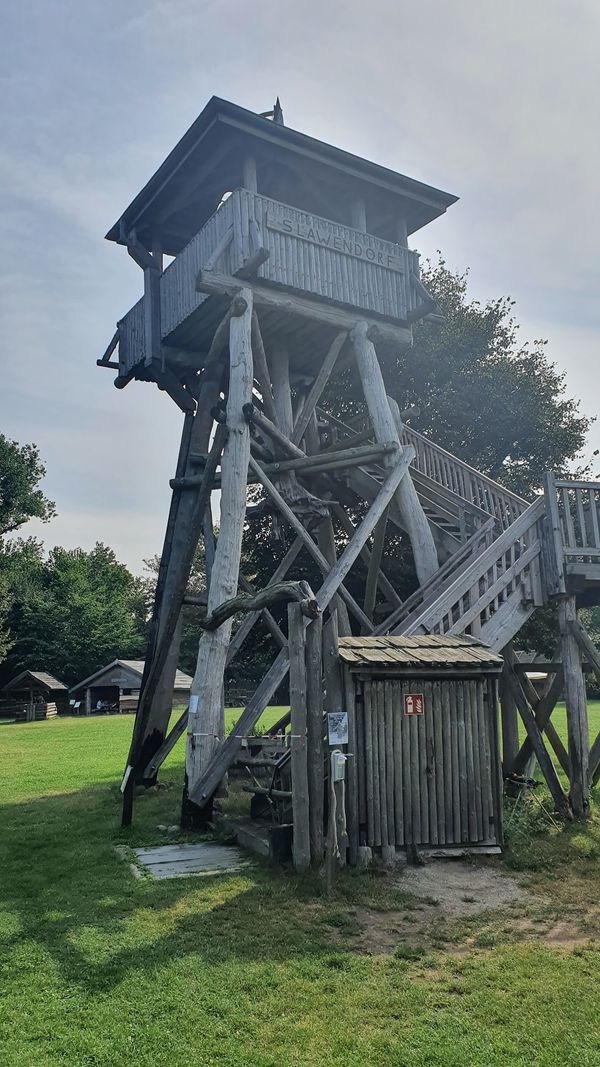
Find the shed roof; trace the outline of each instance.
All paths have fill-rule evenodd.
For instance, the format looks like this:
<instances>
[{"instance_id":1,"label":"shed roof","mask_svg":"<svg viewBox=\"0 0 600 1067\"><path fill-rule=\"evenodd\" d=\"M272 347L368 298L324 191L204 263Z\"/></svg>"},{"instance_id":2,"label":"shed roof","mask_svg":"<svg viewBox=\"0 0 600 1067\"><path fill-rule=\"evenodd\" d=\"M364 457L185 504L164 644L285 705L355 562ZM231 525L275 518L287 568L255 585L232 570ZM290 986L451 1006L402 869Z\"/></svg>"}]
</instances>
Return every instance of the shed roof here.
<instances>
[{"instance_id":1,"label":"shed roof","mask_svg":"<svg viewBox=\"0 0 600 1067\"><path fill-rule=\"evenodd\" d=\"M377 191L380 197L402 198L409 234L445 212L458 198L453 195L273 121L231 102L213 96L198 117L107 234L107 239L125 244L128 235L134 227L140 239L160 238L165 251L175 255L214 211L225 187L231 190L242 184L241 172L243 157L252 154L264 173L261 192L277 200L281 199L266 170L278 161L299 179L301 169L310 170L313 182L319 182L328 173L338 181L362 186L361 192ZM189 233L189 211L195 219L195 229Z\"/></svg>"},{"instance_id":2,"label":"shed roof","mask_svg":"<svg viewBox=\"0 0 600 1067\"><path fill-rule=\"evenodd\" d=\"M53 690L67 690L67 686L49 673L42 671L37 671L25 670L9 681L3 688L4 691L15 689L29 682L39 685L44 689Z\"/></svg>"},{"instance_id":3,"label":"shed roof","mask_svg":"<svg viewBox=\"0 0 600 1067\"><path fill-rule=\"evenodd\" d=\"M121 667L139 677L140 682L142 677L144 669L144 661L138 660L129 660L117 658L91 675L75 685L70 690L74 692L87 687L98 681L104 674L116 667ZM189 675L178 669L175 676L174 689L188 689L191 687L192 679Z\"/></svg>"},{"instance_id":4,"label":"shed roof","mask_svg":"<svg viewBox=\"0 0 600 1067\"><path fill-rule=\"evenodd\" d=\"M485 667L495 671L502 667L502 658L481 642L468 635L445 635L430 634L410 636L372 636L344 637L339 640L339 657L351 666L386 666L393 665L400 668L415 667L422 669L449 668L458 668L462 670L469 668L480 670Z\"/></svg>"}]
</instances>

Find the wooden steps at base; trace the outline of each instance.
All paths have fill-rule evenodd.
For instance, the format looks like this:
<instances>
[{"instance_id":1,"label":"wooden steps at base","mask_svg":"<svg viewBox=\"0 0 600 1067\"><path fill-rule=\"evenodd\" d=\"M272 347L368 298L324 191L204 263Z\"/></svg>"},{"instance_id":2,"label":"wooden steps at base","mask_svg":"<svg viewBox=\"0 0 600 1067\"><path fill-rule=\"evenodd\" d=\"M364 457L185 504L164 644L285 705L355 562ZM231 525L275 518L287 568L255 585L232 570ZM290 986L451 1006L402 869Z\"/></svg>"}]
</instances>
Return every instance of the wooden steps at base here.
<instances>
[{"instance_id":1,"label":"wooden steps at base","mask_svg":"<svg viewBox=\"0 0 600 1067\"><path fill-rule=\"evenodd\" d=\"M274 862L286 862L292 858L292 841L293 829L291 824L275 825L241 816L236 818L218 816L215 820L215 827L221 832L228 832L234 836L239 846Z\"/></svg>"}]
</instances>

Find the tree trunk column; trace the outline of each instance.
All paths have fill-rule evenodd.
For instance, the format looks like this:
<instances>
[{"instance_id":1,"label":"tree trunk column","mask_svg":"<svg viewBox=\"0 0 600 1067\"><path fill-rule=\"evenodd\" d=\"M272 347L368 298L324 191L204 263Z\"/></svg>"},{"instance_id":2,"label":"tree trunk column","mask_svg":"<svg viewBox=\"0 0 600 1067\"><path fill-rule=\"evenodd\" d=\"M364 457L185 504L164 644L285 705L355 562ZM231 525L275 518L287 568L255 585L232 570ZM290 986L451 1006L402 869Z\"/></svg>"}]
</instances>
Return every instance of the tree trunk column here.
<instances>
[{"instance_id":1,"label":"tree trunk column","mask_svg":"<svg viewBox=\"0 0 600 1067\"><path fill-rule=\"evenodd\" d=\"M243 413L243 406L251 402L253 377L251 341L252 291L244 288L234 303L230 323L230 374L226 416L228 436L223 453L221 472L221 517L208 594L207 615L211 614L222 602L235 596L237 592L245 510L248 463L250 454L250 438L249 427ZM233 619L231 618L213 631L204 631L200 639L196 671L191 688L186 759L186 788L188 794L192 793L220 742L224 740L224 718L222 684ZM192 817L184 796L184 819Z\"/></svg>"},{"instance_id":2,"label":"tree trunk column","mask_svg":"<svg viewBox=\"0 0 600 1067\"><path fill-rule=\"evenodd\" d=\"M387 396L375 348L367 333L368 327L364 321L356 324L351 333L351 338L354 348L357 366L367 406L377 442L383 444L394 442L401 446L399 432ZM440 568L432 532L409 473L407 472L396 491L396 499L404 526L411 542L417 574L421 585L425 584Z\"/></svg>"},{"instance_id":3,"label":"tree trunk column","mask_svg":"<svg viewBox=\"0 0 600 1067\"><path fill-rule=\"evenodd\" d=\"M502 766L505 774L512 769L519 750L518 715L517 708L509 681L508 676L513 658L512 642L503 651L504 666L500 682L500 698L502 741Z\"/></svg>"},{"instance_id":4,"label":"tree trunk column","mask_svg":"<svg viewBox=\"0 0 600 1067\"><path fill-rule=\"evenodd\" d=\"M570 798L574 814L580 816L584 814L588 806L589 798L589 738L585 681L582 669L580 649L571 624L577 621L576 600L574 596L567 596L559 601L558 614L561 636L565 699L567 716L568 750L570 770Z\"/></svg>"}]
</instances>

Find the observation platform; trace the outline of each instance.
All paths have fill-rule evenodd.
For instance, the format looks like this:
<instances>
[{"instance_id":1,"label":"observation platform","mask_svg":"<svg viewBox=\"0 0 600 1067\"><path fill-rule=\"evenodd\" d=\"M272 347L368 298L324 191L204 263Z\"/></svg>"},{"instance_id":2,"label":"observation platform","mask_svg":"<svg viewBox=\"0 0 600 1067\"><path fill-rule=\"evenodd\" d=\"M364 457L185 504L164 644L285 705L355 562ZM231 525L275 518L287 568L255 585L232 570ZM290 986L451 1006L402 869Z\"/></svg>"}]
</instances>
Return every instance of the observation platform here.
<instances>
[{"instance_id":1,"label":"observation platform","mask_svg":"<svg viewBox=\"0 0 600 1067\"><path fill-rule=\"evenodd\" d=\"M285 126L279 104L269 119L214 96L106 236L125 247L144 272L144 297L119 321L117 332L99 364L119 369L116 385L121 387L134 377L159 381L166 369L185 385L187 369L199 370L230 299L220 291L197 291L198 272L229 278L245 276L263 288L254 296L265 346L284 339L293 373L312 372L336 333L363 318L378 326L377 343L396 347L412 343L411 323L436 309L420 280L418 254L408 248L408 236L444 213L457 197ZM174 257L165 270L165 257Z\"/></svg>"},{"instance_id":2,"label":"observation platform","mask_svg":"<svg viewBox=\"0 0 600 1067\"><path fill-rule=\"evenodd\" d=\"M226 309L228 298L195 291L199 271L213 272L219 276L243 276L246 264L256 263L253 279L278 294L295 294L310 300L310 322L300 301L286 305L274 296L272 304L261 307L261 330L266 344L281 333L282 320L285 316L285 334L294 369L309 370L316 354L311 342L327 345L345 322L344 308L356 319L364 317L378 325L382 343L411 344L411 322L434 310L434 303L419 280L419 258L417 252L352 228L305 212L239 188L230 195L160 276L160 335L166 361L173 366L197 366L210 346L215 330ZM147 361L146 322L150 297L147 292L119 323L119 375L128 376Z\"/></svg>"}]
</instances>

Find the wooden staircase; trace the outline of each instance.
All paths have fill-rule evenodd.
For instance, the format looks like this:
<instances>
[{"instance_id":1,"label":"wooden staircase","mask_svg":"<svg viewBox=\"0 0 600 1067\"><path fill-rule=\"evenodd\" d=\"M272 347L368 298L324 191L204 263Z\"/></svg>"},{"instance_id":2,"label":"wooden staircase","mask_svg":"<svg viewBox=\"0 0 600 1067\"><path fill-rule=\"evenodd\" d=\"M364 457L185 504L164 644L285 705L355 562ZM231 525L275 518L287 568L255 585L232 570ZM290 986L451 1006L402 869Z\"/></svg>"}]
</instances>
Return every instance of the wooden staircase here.
<instances>
[{"instance_id":1,"label":"wooden staircase","mask_svg":"<svg viewBox=\"0 0 600 1067\"><path fill-rule=\"evenodd\" d=\"M600 583L600 483L555 481L551 475L546 477L545 493L529 503L412 429L404 425L401 435L402 443L415 449L410 474L433 531L442 563L439 572L375 628L374 634L472 633L498 652L507 645L537 608L545 604L551 596L569 593L569 582L576 583L579 598L587 589L589 602L596 602ZM353 469L347 480L352 491L369 501L375 498L385 474L375 465ZM391 505L389 518L401 527L400 518ZM357 432L355 427L345 426L350 441Z\"/></svg>"},{"instance_id":2,"label":"wooden staircase","mask_svg":"<svg viewBox=\"0 0 600 1067\"><path fill-rule=\"evenodd\" d=\"M531 505L482 552L468 563L453 570L445 580L435 584L421 603L404 619L390 632L407 634L436 633L458 634L467 632L477 636L496 651L500 651L515 635L537 608L545 602L540 567L542 532L540 528L544 513L544 499L540 498Z\"/></svg>"}]
</instances>

